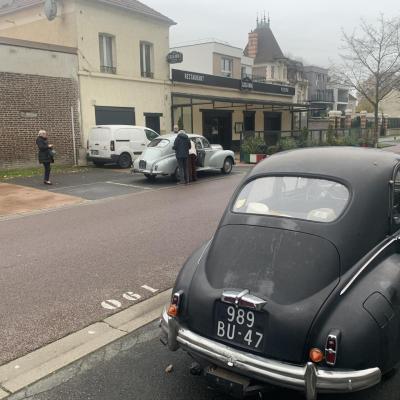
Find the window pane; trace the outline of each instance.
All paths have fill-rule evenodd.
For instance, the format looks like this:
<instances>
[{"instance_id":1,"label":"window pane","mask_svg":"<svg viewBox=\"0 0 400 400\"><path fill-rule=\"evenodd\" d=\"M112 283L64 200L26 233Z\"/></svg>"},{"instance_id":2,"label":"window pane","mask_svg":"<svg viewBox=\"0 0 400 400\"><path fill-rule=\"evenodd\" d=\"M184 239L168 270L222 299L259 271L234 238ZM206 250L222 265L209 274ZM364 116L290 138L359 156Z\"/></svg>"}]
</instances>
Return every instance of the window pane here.
<instances>
[{"instance_id":1,"label":"window pane","mask_svg":"<svg viewBox=\"0 0 400 400\"><path fill-rule=\"evenodd\" d=\"M147 139L151 141L159 136L157 133L151 130L145 129L145 131Z\"/></svg>"},{"instance_id":2,"label":"window pane","mask_svg":"<svg viewBox=\"0 0 400 400\"><path fill-rule=\"evenodd\" d=\"M349 197L349 191L345 186L337 182L322 179L298 177L266 177L256 179L245 186L236 199L233 211L238 213L276 216L301 219L319 222L331 222L337 219L342 213L348 203Z\"/></svg>"}]
</instances>

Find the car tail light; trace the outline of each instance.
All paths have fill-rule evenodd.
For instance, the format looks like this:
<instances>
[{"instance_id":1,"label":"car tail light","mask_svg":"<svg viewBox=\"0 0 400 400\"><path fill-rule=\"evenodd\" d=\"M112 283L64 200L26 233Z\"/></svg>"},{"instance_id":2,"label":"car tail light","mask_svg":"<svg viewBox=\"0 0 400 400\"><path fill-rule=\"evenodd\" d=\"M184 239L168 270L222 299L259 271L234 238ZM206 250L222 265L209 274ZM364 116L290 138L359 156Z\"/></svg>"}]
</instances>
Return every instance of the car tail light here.
<instances>
[{"instance_id":1,"label":"car tail light","mask_svg":"<svg viewBox=\"0 0 400 400\"><path fill-rule=\"evenodd\" d=\"M330 366L334 366L336 364L338 349L340 337L340 331L336 330L330 333L327 338L325 349L325 358L326 364Z\"/></svg>"},{"instance_id":2,"label":"car tail light","mask_svg":"<svg viewBox=\"0 0 400 400\"><path fill-rule=\"evenodd\" d=\"M315 363L318 363L322 361L324 357L323 353L320 349L316 348L314 348L310 350L309 355L311 361Z\"/></svg>"},{"instance_id":3,"label":"car tail light","mask_svg":"<svg viewBox=\"0 0 400 400\"><path fill-rule=\"evenodd\" d=\"M111 151L115 151L115 143L116 142L112 141L110 143L110 149Z\"/></svg>"},{"instance_id":4,"label":"car tail light","mask_svg":"<svg viewBox=\"0 0 400 400\"><path fill-rule=\"evenodd\" d=\"M182 303L183 295L183 291L178 291L172 295L171 302L168 308L167 314L171 317L177 317L179 313Z\"/></svg>"}]
</instances>

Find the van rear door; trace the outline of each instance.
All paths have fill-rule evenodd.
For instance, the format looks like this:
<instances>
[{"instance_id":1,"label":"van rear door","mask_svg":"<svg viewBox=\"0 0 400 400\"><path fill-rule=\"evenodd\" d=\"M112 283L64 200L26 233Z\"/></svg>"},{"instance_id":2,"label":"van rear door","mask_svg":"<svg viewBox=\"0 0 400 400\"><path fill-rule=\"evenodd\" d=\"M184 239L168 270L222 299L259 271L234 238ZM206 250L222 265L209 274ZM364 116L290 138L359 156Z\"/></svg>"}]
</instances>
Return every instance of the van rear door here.
<instances>
[{"instance_id":1,"label":"van rear door","mask_svg":"<svg viewBox=\"0 0 400 400\"><path fill-rule=\"evenodd\" d=\"M111 129L108 127L95 127L91 129L89 136L89 146L88 150L90 156L97 157L106 158L110 158L110 141L112 140L111 133Z\"/></svg>"}]
</instances>

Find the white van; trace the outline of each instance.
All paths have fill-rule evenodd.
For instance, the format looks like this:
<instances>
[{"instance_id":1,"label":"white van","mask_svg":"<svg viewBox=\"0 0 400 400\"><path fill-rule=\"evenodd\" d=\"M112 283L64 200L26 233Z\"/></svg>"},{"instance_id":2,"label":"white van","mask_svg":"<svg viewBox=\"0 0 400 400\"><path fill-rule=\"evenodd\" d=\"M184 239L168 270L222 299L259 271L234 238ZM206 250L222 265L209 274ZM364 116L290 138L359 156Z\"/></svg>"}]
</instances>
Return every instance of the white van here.
<instances>
[{"instance_id":1,"label":"white van","mask_svg":"<svg viewBox=\"0 0 400 400\"><path fill-rule=\"evenodd\" d=\"M129 168L135 158L141 154L149 142L160 135L147 127L124 125L102 125L93 127L90 132L87 144L87 159L91 161L96 165L100 166L109 163L113 163L117 164L122 168Z\"/></svg>"}]
</instances>

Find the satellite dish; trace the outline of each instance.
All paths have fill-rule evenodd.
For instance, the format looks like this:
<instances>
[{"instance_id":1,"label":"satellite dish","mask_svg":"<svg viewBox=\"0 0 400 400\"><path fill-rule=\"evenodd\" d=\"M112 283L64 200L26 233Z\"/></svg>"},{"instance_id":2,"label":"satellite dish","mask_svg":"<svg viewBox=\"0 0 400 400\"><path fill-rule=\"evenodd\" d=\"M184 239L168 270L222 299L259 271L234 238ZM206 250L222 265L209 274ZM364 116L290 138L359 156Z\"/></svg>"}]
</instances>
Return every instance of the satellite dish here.
<instances>
[{"instance_id":1,"label":"satellite dish","mask_svg":"<svg viewBox=\"0 0 400 400\"><path fill-rule=\"evenodd\" d=\"M50 21L54 20L57 15L57 4L56 0L45 0L44 9L45 14L48 20Z\"/></svg>"}]
</instances>

